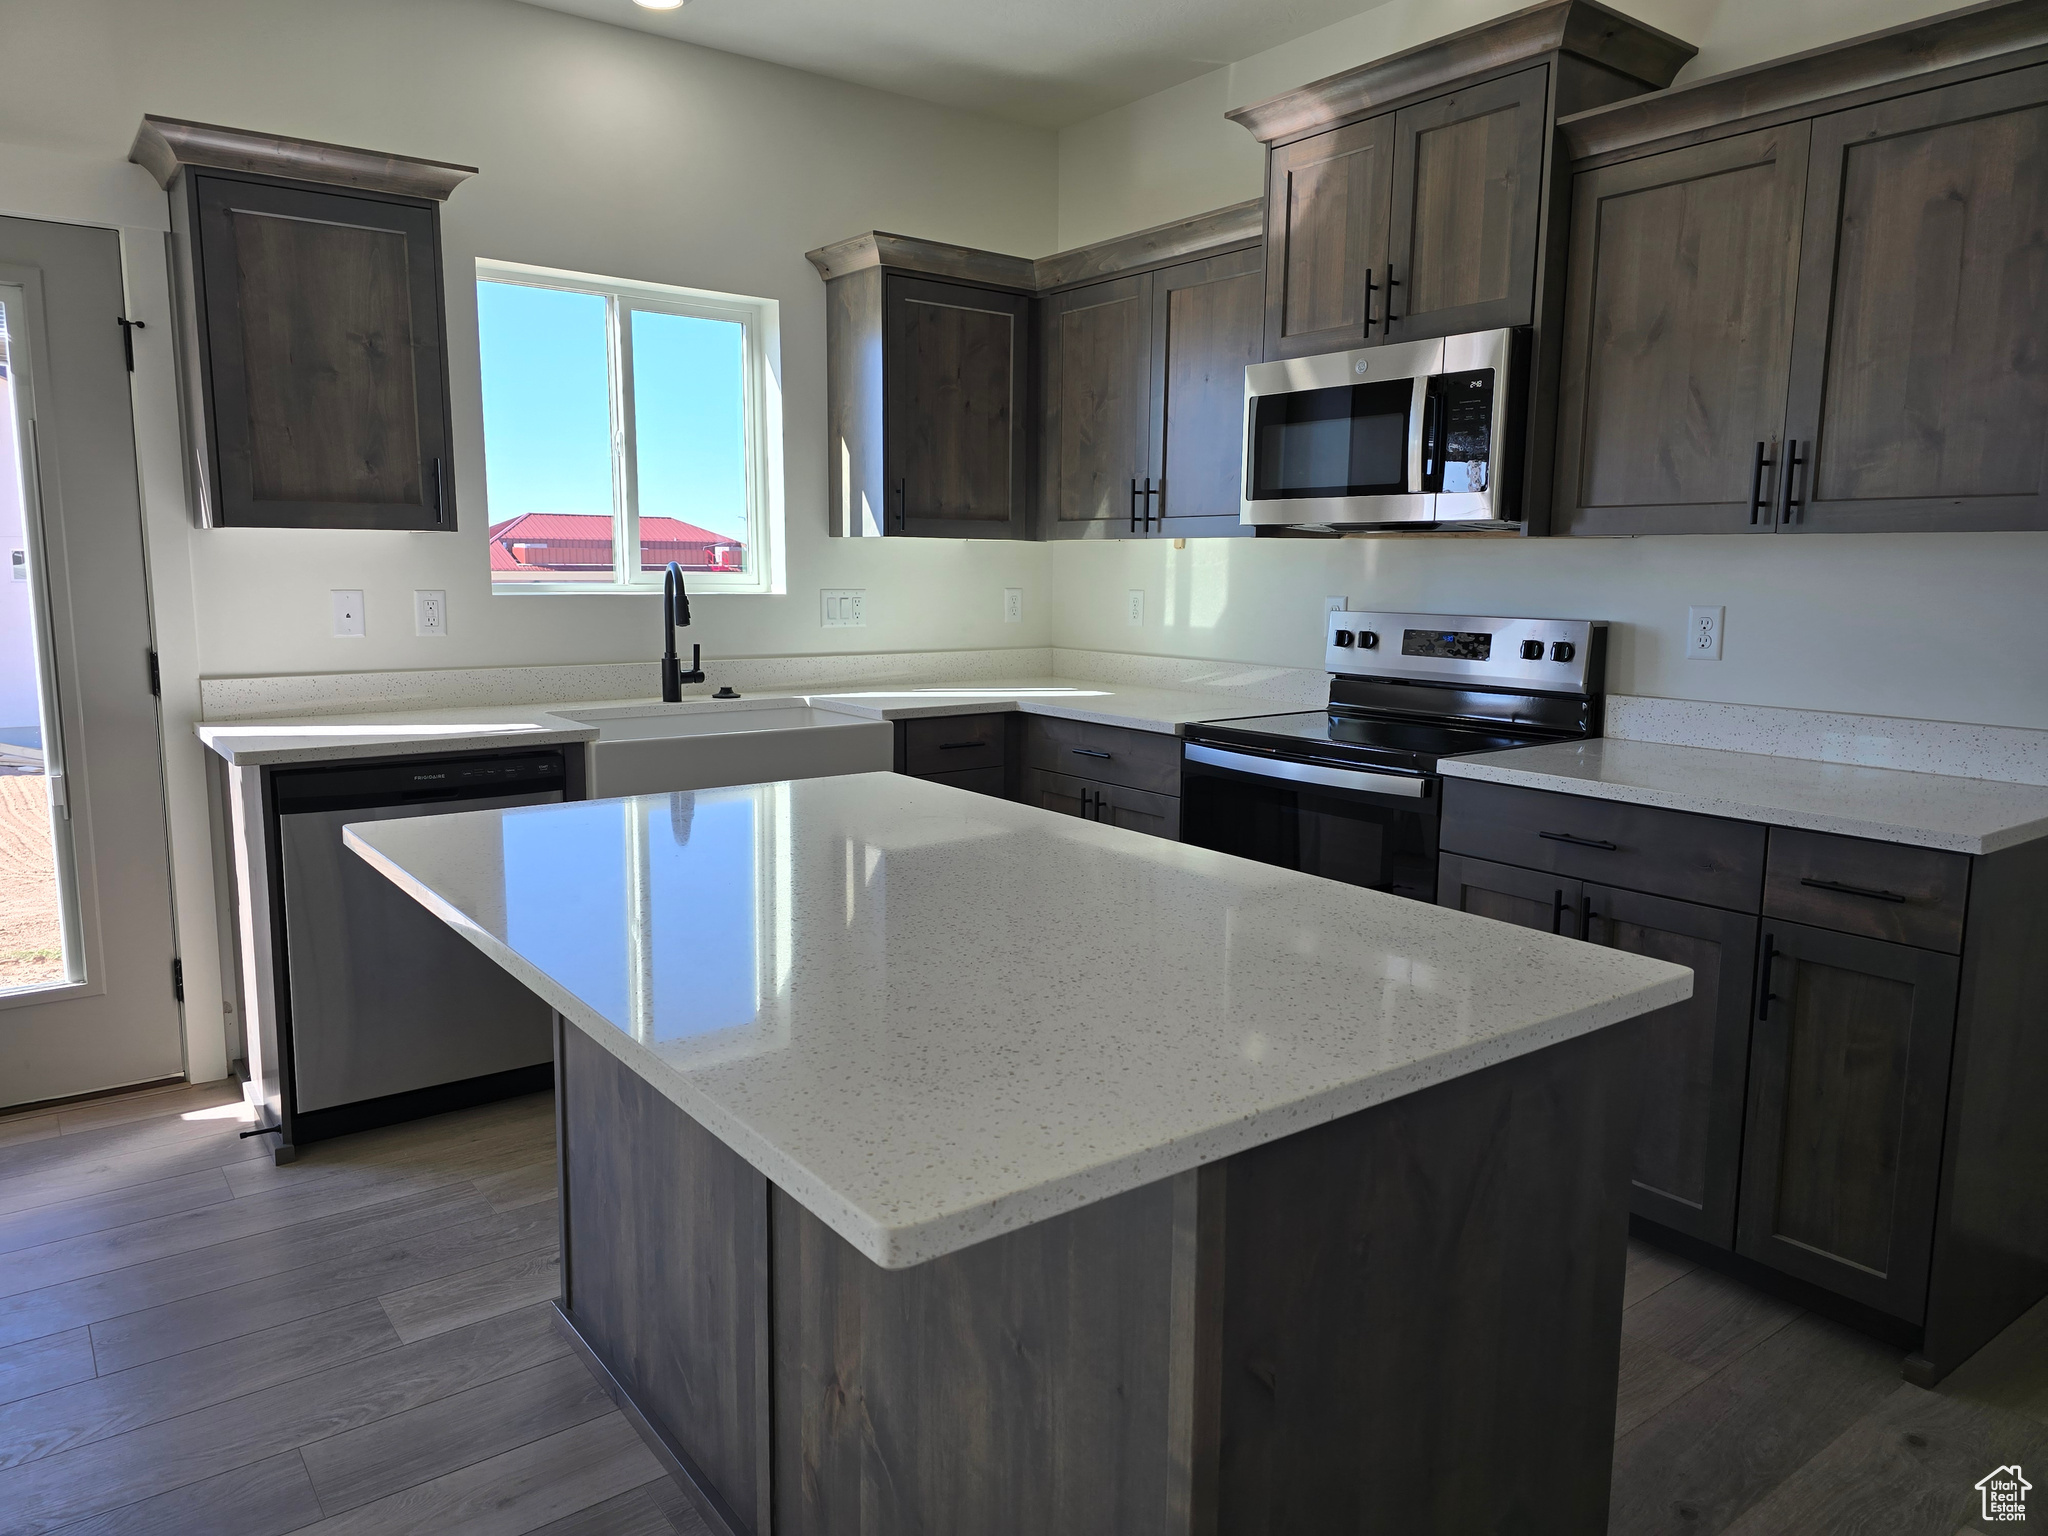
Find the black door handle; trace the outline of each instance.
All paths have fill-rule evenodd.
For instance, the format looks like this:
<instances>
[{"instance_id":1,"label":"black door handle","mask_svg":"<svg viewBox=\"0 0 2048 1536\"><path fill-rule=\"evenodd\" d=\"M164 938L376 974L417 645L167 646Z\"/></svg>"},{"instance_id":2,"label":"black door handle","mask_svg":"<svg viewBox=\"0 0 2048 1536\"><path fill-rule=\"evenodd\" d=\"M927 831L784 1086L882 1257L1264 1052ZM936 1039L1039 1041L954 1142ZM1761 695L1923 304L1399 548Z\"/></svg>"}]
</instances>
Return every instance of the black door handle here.
<instances>
[{"instance_id":1,"label":"black door handle","mask_svg":"<svg viewBox=\"0 0 2048 1536\"><path fill-rule=\"evenodd\" d=\"M1092 749L1080 748L1071 748L1072 754L1103 760L1111 760L1112 754L1108 752Z\"/></svg>"},{"instance_id":2,"label":"black door handle","mask_svg":"<svg viewBox=\"0 0 2048 1536\"><path fill-rule=\"evenodd\" d=\"M1375 320L1373 314L1373 294L1379 290L1373 279L1375 270L1369 266L1365 272L1365 303L1364 336L1369 339Z\"/></svg>"},{"instance_id":3,"label":"black door handle","mask_svg":"<svg viewBox=\"0 0 2048 1536\"><path fill-rule=\"evenodd\" d=\"M1138 530L1138 513L1137 509L1138 493L1137 477L1133 476L1130 483L1129 531L1134 535Z\"/></svg>"},{"instance_id":4,"label":"black door handle","mask_svg":"<svg viewBox=\"0 0 2048 1536\"><path fill-rule=\"evenodd\" d=\"M1400 285L1394 275L1394 269L1391 261L1387 268L1385 281L1386 301L1382 322L1383 333L1391 328L1397 317L1393 312L1393 288Z\"/></svg>"},{"instance_id":5,"label":"black door handle","mask_svg":"<svg viewBox=\"0 0 2048 1536\"><path fill-rule=\"evenodd\" d=\"M1564 892L1562 888L1557 888L1554 893L1551 930L1551 934L1561 934L1564 913L1574 910L1564 900Z\"/></svg>"},{"instance_id":6,"label":"black door handle","mask_svg":"<svg viewBox=\"0 0 2048 1536\"><path fill-rule=\"evenodd\" d=\"M1539 831L1538 836L1545 840L1557 841L1576 846L1607 851L1618 851L1618 845L1609 841L1585 838L1566 832Z\"/></svg>"},{"instance_id":7,"label":"black door handle","mask_svg":"<svg viewBox=\"0 0 2048 1536\"><path fill-rule=\"evenodd\" d=\"M970 749L981 747L987 744L981 741L965 741L959 742L940 743L938 751Z\"/></svg>"},{"instance_id":8,"label":"black door handle","mask_svg":"<svg viewBox=\"0 0 2048 1536\"><path fill-rule=\"evenodd\" d=\"M1142 514L1145 530L1149 531L1155 519L1152 509L1153 498L1158 492L1154 489L1151 478L1148 476L1144 479L1141 493L1144 509Z\"/></svg>"},{"instance_id":9,"label":"black door handle","mask_svg":"<svg viewBox=\"0 0 2048 1536\"><path fill-rule=\"evenodd\" d=\"M1768 1021L1770 1002L1781 1000L1770 988L1774 962L1777 956L1773 936L1768 933L1764 936L1759 964L1758 987L1758 998L1756 1016L1759 1021Z\"/></svg>"},{"instance_id":10,"label":"black door handle","mask_svg":"<svg viewBox=\"0 0 2048 1536\"><path fill-rule=\"evenodd\" d=\"M1802 877L1800 883L1804 886L1827 891L1858 896L1890 903L1904 904L1907 900L1906 896L1883 889L1871 888L1820 878Z\"/></svg>"},{"instance_id":11,"label":"black door handle","mask_svg":"<svg viewBox=\"0 0 2048 1536\"><path fill-rule=\"evenodd\" d=\"M896 488L898 503L898 512L897 519L899 532L907 531L907 479L899 478Z\"/></svg>"},{"instance_id":12,"label":"black door handle","mask_svg":"<svg viewBox=\"0 0 2048 1536\"><path fill-rule=\"evenodd\" d=\"M1759 523L1766 509L1763 491L1763 477L1765 469L1774 463L1767 455L1767 444L1760 440L1756 445L1753 465L1749 520L1752 526Z\"/></svg>"},{"instance_id":13,"label":"black door handle","mask_svg":"<svg viewBox=\"0 0 2048 1536\"><path fill-rule=\"evenodd\" d=\"M1784 480L1785 488L1781 523L1788 524L1795 520L1803 510L1803 503L1793 495L1798 468L1807 463L1807 458L1799 452L1798 439L1787 439ZM1812 445L1808 443L1809 452Z\"/></svg>"},{"instance_id":14,"label":"black door handle","mask_svg":"<svg viewBox=\"0 0 2048 1536\"><path fill-rule=\"evenodd\" d=\"M1583 941L1590 941L1590 928L1597 915L1593 906L1590 895L1583 896L1579 916L1579 938Z\"/></svg>"}]
</instances>

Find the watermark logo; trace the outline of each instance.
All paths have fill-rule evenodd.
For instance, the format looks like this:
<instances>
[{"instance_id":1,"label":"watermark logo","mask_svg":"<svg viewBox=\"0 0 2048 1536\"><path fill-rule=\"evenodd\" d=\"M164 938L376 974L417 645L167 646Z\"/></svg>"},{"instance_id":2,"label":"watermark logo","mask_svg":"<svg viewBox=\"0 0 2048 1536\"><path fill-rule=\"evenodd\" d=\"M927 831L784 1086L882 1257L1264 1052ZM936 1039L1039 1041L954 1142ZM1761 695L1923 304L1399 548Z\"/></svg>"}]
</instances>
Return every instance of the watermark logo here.
<instances>
[{"instance_id":1,"label":"watermark logo","mask_svg":"<svg viewBox=\"0 0 2048 1536\"><path fill-rule=\"evenodd\" d=\"M1995 1469L1975 1484L1982 1498L1982 1518L1985 1523L2000 1522L2024 1522L2027 1518L2025 1506L2026 1495L2032 1486L2023 1476L2021 1466L2015 1463Z\"/></svg>"}]
</instances>

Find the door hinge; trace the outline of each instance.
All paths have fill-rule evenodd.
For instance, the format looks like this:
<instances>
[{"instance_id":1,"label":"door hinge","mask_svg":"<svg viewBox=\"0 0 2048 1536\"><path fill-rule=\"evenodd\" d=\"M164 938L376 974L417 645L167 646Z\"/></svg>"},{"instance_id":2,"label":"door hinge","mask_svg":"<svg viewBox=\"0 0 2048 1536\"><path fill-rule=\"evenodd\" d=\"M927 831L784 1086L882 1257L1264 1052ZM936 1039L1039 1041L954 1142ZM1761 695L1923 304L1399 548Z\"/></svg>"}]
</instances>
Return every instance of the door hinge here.
<instances>
[{"instance_id":1,"label":"door hinge","mask_svg":"<svg viewBox=\"0 0 2048 1536\"><path fill-rule=\"evenodd\" d=\"M152 648L147 652L150 693L155 696L161 697L161 684L160 661L158 652Z\"/></svg>"},{"instance_id":2,"label":"door hinge","mask_svg":"<svg viewBox=\"0 0 2048 1536\"><path fill-rule=\"evenodd\" d=\"M182 964L182 958L174 958L172 968L174 1000L182 1002L185 997Z\"/></svg>"},{"instance_id":3,"label":"door hinge","mask_svg":"<svg viewBox=\"0 0 2048 1536\"><path fill-rule=\"evenodd\" d=\"M123 342L126 370L132 374L135 370L133 331L146 329L146 322L138 320L131 320L123 316L117 318L116 322L122 329Z\"/></svg>"}]
</instances>

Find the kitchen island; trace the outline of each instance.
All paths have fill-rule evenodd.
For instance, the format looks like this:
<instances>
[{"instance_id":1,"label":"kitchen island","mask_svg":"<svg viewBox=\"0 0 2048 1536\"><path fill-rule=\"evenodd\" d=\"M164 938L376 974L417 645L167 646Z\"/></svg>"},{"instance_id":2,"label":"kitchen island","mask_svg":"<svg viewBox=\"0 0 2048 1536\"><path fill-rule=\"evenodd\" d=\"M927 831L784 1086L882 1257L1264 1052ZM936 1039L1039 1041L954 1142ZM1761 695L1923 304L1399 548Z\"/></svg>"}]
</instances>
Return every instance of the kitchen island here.
<instances>
[{"instance_id":1,"label":"kitchen island","mask_svg":"<svg viewBox=\"0 0 2048 1536\"><path fill-rule=\"evenodd\" d=\"M592 1362L713 1520L736 1532L1603 1531L1622 1300L1636 1018L1689 995L1690 971L896 775L872 774L352 826L348 844L556 1009L565 1319Z\"/></svg>"}]
</instances>

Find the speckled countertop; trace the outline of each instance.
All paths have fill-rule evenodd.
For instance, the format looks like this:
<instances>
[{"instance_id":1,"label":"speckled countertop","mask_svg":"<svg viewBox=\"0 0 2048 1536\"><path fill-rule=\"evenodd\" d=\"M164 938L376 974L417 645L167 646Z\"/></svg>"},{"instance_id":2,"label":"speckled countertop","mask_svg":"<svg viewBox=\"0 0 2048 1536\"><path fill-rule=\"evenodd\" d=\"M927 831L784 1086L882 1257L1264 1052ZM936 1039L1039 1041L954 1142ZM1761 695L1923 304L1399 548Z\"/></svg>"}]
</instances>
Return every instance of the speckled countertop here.
<instances>
[{"instance_id":1,"label":"speckled countertop","mask_svg":"<svg viewBox=\"0 0 2048 1536\"><path fill-rule=\"evenodd\" d=\"M1442 761L1444 776L1500 783L1971 854L1986 854L2048 834L2048 787L1912 771L1628 740L1598 739L1530 747Z\"/></svg>"},{"instance_id":2,"label":"speckled countertop","mask_svg":"<svg viewBox=\"0 0 2048 1536\"><path fill-rule=\"evenodd\" d=\"M347 829L348 844L879 1265L902 1268L1396 1097L1669 1004L1691 994L1686 969L894 774L884 773L364 824Z\"/></svg>"},{"instance_id":3,"label":"speckled countertop","mask_svg":"<svg viewBox=\"0 0 2048 1536\"><path fill-rule=\"evenodd\" d=\"M430 751L453 752L508 746L546 746L595 740L598 728L564 718L562 711L654 702L643 700L598 700L550 707L496 706L321 715L200 723L196 731L204 744L234 766L255 767ZM1284 712L1288 705L1213 693L1189 692L1043 677L995 683L872 685L836 690L783 689L745 696L751 700L785 697L865 718L882 720L1018 710L1170 734L1188 722ZM716 711L725 707L708 698L690 698L678 709Z\"/></svg>"}]
</instances>

